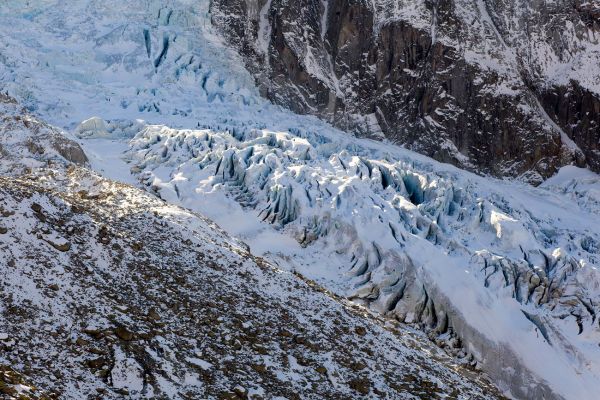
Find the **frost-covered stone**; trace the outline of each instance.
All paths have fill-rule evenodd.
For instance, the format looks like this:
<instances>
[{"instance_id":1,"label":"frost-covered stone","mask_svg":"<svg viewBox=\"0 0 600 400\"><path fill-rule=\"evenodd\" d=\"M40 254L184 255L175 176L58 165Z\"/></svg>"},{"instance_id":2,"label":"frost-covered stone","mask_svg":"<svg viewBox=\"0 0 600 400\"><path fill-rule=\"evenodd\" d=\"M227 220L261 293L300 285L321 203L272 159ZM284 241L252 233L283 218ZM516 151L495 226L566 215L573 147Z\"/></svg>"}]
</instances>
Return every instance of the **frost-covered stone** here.
<instances>
[{"instance_id":1,"label":"frost-covered stone","mask_svg":"<svg viewBox=\"0 0 600 400\"><path fill-rule=\"evenodd\" d=\"M130 394L139 393L144 389L144 372L142 368L134 358L128 358L123 351L119 347L115 347L114 366L111 371L112 386L118 389L127 389Z\"/></svg>"},{"instance_id":2,"label":"frost-covered stone","mask_svg":"<svg viewBox=\"0 0 600 400\"><path fill-rule=\"evenodd\" d=\"M366 1L306 0L216 0L211 2L212 19L227 39L239 52L248 68L254 75L263 95L299 113L317 115L344 129L377 139L385 138L437 159L469 169L502 176L517 176L537 184L554 173L559 166L572 163L600 170L599 146L600 118L600 47L597 3L588 1L458 0L451 1L379 0Z\"/></svg>"},{"instance_id":3,"label":"frost-covered stone","mask_svg":"<svg viewBox=\"0 0 600 400\"><path fill-rule=\"evenodd\" d=\"M0 117L4 120L0 127L0 173L16 175L29 169L47 165L50 163L87 165L88 161L87 157L79 145L62 134L60 130L51 126L32 115L19 105L13 97L0 93Z\"/></svg>"}]
</instances>

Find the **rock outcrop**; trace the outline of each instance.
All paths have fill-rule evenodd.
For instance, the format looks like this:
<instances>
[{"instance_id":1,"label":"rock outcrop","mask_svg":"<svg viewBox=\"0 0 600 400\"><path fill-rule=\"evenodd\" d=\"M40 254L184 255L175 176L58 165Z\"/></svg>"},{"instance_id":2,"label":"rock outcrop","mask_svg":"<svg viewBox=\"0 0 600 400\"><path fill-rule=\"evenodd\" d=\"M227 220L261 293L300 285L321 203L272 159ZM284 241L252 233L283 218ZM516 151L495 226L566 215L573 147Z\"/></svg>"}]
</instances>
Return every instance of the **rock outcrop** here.
<instances>
[{"instance_id":1,"label":"rock outcrop","mask_svg":"<svg viewBox=\"0 0 600 400\"><path fill-rule=\"evenodd\" d=\"M88 164L88 159L79 144L63 135L59 130L49 125L30 114L23 108L19 106L14 98L0 93L0 160L0 173L12 173L25 172L32 168L46 166L53 163L61 163L65 165L72 163L76 165L84 166Z\"/></svg>"},{"instance_id":2,"label":"rock outcrop","mask_svg":"<svg viewBox=\"0 0 600 400\"><path fill-rule=\"evenodd\" d=\"M300 113L316 114L345 129L376 138L385 138L440 160L483 173L505 176L521 176L534 184L554 173L559 166L571 163L600 170L598 147L600 136L600 69L598 7L586 2L554 1L550 2L506 0L468 2L464 1L417 1L311 0L215 0L212 4L213 20L243 55L263 94L270 99Z\"/></svg>"}]
</instances>

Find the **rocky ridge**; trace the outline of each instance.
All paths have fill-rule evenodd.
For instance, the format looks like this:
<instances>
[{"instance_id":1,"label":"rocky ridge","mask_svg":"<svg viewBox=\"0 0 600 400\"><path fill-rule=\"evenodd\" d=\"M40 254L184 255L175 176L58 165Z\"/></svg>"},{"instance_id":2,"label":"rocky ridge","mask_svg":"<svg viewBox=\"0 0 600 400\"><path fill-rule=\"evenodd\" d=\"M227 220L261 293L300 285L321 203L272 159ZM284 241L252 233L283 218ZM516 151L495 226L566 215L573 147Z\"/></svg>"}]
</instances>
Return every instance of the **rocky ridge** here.
<instances>
[{"instance_id":1,"label":"rocky ridge","mask_svg":"<svg viewBox=\"0 0 600 400\"><path fill-rule=\"evenodd\" d=\"M250 0L214 0L211 5L213 20L244 58L264 96L297 112L317 115L344 129L377 138L384 138L445 162L475 171L501 176L518 176L536 185L555 173L560 166L574 164L600 170L599 146L600 132L600 28L597 18L599 7L594 2L489 0L422 1Z\"/></svg>"}]
</instances>

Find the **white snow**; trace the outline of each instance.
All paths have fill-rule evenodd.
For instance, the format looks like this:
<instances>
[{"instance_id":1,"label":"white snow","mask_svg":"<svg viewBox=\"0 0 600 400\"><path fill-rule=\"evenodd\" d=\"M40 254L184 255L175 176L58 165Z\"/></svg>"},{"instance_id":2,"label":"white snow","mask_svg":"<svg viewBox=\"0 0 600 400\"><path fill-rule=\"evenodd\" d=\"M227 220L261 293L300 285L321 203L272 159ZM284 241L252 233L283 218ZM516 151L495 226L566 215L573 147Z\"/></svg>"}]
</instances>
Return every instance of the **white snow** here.
<instances>
[{"instance_id":1,"label":"white snow","mask_svg":"<svg viewBox=\"0 0 600 400\"><path fill-rule=\"evenodd\" d=\"M115 359L115 364L111 372L112 384L114 388L124 388L132 392L139 392L144 388L143 377L143 371L141 367L135 359L127 357L123 352L120 347L116 346L114 347Z\"/></svg>"},{"instance_id":2,"label":"white snow","mask_svg":"<svg viewBox=\"0 0 600 400\"><path fill-rule=\"evenodd\" d=\"M100 137L109 135L105 121L98 117L92 117L82 122L75 130L76 134L81 137L87 137L85 136L96 137Z\"/></svg>"},{"instance_id":3,"label":"white snow","mask_svg":"<svg viewBox=\"0 0 600 400\"><path fill-rule=\"evenodd\" d=\"M206 361L199 358L193 357L189 358L186 360L193 364L198 366L204 370L209 370L213 368L213 365L210 363Z\"/></svg>"},{"instance_id":4,"label":"white snow","mask_svg":"<svg viewBox=\"0 0 600 400\"><path fill-rule=\"evenodd\" d=\"M268 62L268 53L270 44L271 32L271 25L269 19L268 12L271 6L272 0L267 0L266 2L260 11L259 19L258 42L258 48L262 51L265 56L265 62Z\"/></svg>"},{"instance_id":5,"label":"white snow","mask_svg":"<svg viewBox=\"0 0 600 400\"><path fill-rule=\"evenodd\" d=\"M135 185L137 181L129 172L129 166L124 158L125 153L128 149L128 145L125 141L110 139L94 138L82 142L85 152L88 157L91 167L102 174L102 175L114 180Z\"/></svg>"},{"instance_id":6,"label":"white snow","mask_svg":"<svg viewBox=\"0 0 600 400\"><path fill-rule=\"evenodd\" d=\"M585 168L581 168L574 166L566 166L561 168L557 174L543 182L541 186L549 188L554 186L558 186L565 185L572 183L582 183L588 181L598 181L600 177L599 175Z\"/></svg>"}]
</instances>

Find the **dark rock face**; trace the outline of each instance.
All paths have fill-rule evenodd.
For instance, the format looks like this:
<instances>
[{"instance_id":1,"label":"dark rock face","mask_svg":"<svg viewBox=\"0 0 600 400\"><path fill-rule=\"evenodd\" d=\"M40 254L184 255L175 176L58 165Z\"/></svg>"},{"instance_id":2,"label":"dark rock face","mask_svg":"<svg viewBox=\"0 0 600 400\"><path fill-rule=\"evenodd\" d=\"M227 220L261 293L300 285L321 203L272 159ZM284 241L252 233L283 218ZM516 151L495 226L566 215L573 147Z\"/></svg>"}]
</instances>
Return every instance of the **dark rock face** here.
<instances>
[{"instance_id":1,"label":"dark rock face","mask_svg":"<svg viewBox=\"0 0 600 400\"><path fill-rule=\"evenodd\" d=\"M480 172L503 176L521 176L534 183L554 173L559 166L571 163L600 170L600 156L598 152L600 92L600 55L593 50L600 38L597 9L587 3L554 2L505 0L401 2L352 0L214 0L212 4L213 21L244 56L264 96L299 113L315 114L342 128L375 138L385 138L440 160ZM588 78L577 80L581 72L588 74Z\"/></svg>"},{"instance_id":2,"label":"dark rock face","mask_svg":"<svg viewBox=\"0 0 600 400\"><path fill-rule=\"evenodd\" d=\"M537 98L548 115L558 126L582 151L585 156L585 161L581 154L577 155L579 164L587 163L594 171L600 171L599 139L600 135L600 53L597 49L600 30L600 3L579 0L550 2L535 0L530 3L512 0L488 0L488 9L495 25L506 42L516 53L523 79Z\"/></svg>"},{"instance_id":3,"label":"dark rock face","mask_svg":"<svg viewBox=\"0 0 600 400\"><path fill-rule=\"evenodd\" d=\"M600 97L583 87L575 80L566 85L557 85L540 91L540 100L547 112L551 117L584 152L588 164L594 171L600 171Z\"/></svg>"}]
</instances>

